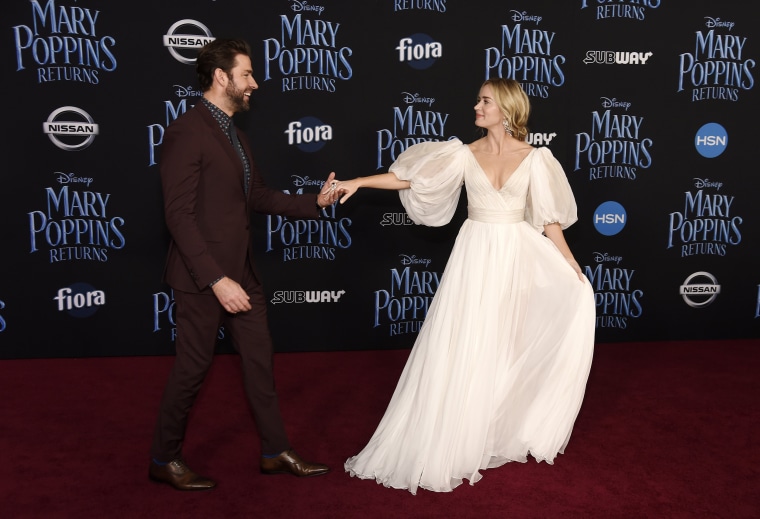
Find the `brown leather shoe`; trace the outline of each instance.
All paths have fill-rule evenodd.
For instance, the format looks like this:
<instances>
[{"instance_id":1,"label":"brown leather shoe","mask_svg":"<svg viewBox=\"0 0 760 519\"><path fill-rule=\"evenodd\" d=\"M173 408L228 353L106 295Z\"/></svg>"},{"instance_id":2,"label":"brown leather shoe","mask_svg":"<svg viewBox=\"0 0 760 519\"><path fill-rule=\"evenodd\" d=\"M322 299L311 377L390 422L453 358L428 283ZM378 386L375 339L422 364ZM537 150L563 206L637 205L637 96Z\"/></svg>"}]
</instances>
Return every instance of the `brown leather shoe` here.
<instances>
[{"instance_id":1,"label":"brown leather shoe","mask_svg":"<svg viewBox=\"0 0 760 519\"><path fill-rule=\"evenodd\" d=\"M261 473L269 475L286 473L301 477L309 477L323 475L331 470L325 465L305 462L292 450L286 450L278 456L273 458L268 458L262 457L260 464Z\"/></svg>"},{"instance_id":2,"label":"brown leather shoe","mask_svg":"<svg viewBox=\"0 0 760 519\"><path fill-rule=\"evenodd\" d=\"M176 459L164 465L151 461L149 469L149 478L154 481L166 483L178 490L206 490L214 488L216 484L214 481L194 473L182 460Z\"/></svg>"}]
</instances>

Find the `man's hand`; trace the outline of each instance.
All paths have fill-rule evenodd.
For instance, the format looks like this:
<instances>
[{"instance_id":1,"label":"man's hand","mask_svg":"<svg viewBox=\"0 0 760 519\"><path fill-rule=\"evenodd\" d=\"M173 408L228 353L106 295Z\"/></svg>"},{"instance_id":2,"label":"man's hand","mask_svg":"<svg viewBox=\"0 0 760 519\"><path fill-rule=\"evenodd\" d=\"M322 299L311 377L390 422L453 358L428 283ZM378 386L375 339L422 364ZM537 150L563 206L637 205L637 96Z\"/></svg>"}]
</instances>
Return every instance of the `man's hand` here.
<instances>
[{"instance_id":1,"label":"man's hand","mask_svg":"<svg viewBox=\"0 0 760 519\"><path fill-rule=\"evenodd\" d=\"M237 282L225 276L211 287L220 303L227 312L234 314L247 311L252 308L249 301L250 297L248 295Z\"/></svg>"},{"instance_id":2,"label":"man's hand","mask_svg":"<svg viewBox=\"0 0 760 519\"><path fill-rule=\"evenodd\" d=\"M335 179L335 173L331 172L323 186L317 198L317 204L323 208L330 206L337 200L339 193L336 189L337 182Z\"/></svg>"}]
</instances>

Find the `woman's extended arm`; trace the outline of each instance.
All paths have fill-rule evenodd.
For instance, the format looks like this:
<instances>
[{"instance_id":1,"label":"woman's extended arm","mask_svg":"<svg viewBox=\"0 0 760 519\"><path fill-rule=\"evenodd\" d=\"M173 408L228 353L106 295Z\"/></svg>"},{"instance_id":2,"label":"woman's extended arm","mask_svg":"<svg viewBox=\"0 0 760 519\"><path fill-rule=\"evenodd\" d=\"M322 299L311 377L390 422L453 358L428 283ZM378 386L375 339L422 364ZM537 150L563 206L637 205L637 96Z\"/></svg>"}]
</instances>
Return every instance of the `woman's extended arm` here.
<instances>
[{"instance_id":1,"label":"woman's extended arm","mask_svg":"<svg viewBox=\"0 0 760 519\"><path fill-rule=\"evenodd\" d=\"M342 204L356 192L359 188L371 188L389 190L401 190L410 188L410 181L400 180L391 172L364 177L358 177L350 180L338 182L335 189L342 195L340 202Z\"/></svg>"}]
</instances>

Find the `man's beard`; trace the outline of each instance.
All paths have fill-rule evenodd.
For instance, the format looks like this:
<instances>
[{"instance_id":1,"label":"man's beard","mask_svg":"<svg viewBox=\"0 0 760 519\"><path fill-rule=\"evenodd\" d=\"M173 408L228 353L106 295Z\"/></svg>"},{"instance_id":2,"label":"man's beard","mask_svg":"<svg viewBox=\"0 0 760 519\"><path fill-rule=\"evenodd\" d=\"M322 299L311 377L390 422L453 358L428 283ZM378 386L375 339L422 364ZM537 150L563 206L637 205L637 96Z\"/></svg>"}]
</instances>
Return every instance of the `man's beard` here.
<instances>
[{"instance_id":1,"label":"man's beard","mask_svg":"<svg viewBox=\"0 0 760 519\"><path fill-rule=\"evenodd\" d=\"M246 101L246 97L244 91L237 88L234 83L230 82L227 87L225 92L228 99L231 104L233 109L235 113L249 110L249 105Z\"/></svg>"}]
</instances>

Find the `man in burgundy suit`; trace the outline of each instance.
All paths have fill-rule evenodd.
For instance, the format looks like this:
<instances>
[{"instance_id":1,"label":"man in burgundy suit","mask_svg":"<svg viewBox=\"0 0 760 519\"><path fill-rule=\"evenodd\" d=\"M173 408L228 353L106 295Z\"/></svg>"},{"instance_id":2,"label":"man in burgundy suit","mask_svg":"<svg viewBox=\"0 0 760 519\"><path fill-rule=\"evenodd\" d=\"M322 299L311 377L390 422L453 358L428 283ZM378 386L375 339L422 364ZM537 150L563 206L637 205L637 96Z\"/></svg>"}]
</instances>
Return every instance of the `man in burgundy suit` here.
<instances>
[{"instance_id":1,"label":"man in burgundy suit","mask_svg":"<svg viewBox=\"0 0 760 519\"><path fill-rule=\"evenodd\" d=\"M182 448L189 413L213 359L219 325L223 325L231 336L233 346L241 357L245 393L252 410L261 441L260 471L266 474L289 473L298 476L317 476L330 471L326 465L305 462L291 449L280 412L273 377L273 347L267 322L266 302L260 275L254 264L250 231L250 211L301 218L319 218L320 210L336 201L331 172L318 195L290 195L268 188L255 164L245 134L237 134L232 118L234 113L249 110L249 96L258 86L253 77L249 45L242 39L216 39L202 48L197 59L197 72L204 98L168 127L163 140L160 172L164 197L166 223L172 237L163 278L174 290L176 317L176 357L163 397L152 443L149 475L152 480L166 483L180 490L200 490L213 488L217 483L190 470L183 460Z\"/></svg>"}]
</instances>

